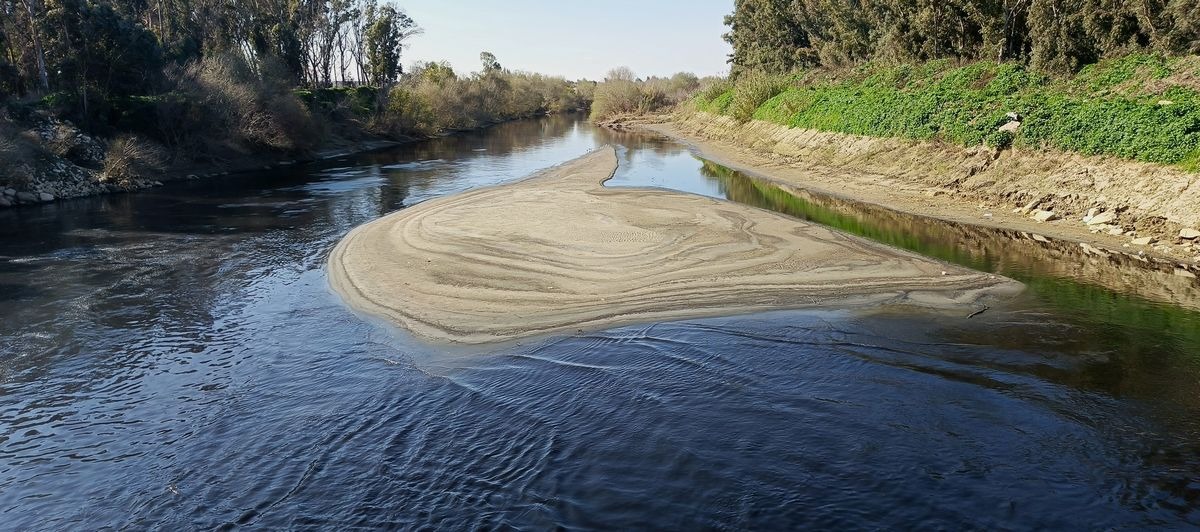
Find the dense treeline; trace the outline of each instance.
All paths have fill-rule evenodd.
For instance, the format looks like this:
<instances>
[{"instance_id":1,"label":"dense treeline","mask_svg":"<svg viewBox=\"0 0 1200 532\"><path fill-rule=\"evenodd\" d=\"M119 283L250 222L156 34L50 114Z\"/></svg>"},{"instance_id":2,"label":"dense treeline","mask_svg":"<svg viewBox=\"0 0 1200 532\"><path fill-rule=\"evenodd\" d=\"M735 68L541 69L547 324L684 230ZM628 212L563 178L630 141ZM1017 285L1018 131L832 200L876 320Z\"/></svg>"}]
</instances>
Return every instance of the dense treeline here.
<instances>
[{"instance_id":1,"label":"dense treeline","mask_svg":"<svg viewBox=\"0 0 1200 532\"><path fill-rule=\"evenodd\" d=\"M91 186L126 185L149 176L165 166L231 162L277 152L304 154L332 141L353 141L372 134L395 138L427 136L447 130L475 128L504 120L588 107L593 84L504 69L494 54L481 53L481 71L461 76L444 63L419 64L409 73L401 67L406 40L421 31L415 20L386 0L0 0L0 185L22 186L59 180L62 159L75 163L76 182L95 178L98 182L51 194L77 194Z\"/></svg>"},{"instance_id":2,"label":"dense treeline","mask_svg":"<svg viewBox=\"0 0 1200 532\"><path fill-rule=\"evenodd\" d=\"M221 0L0 0L0 90L21 95L31 92L83 88L105 93L146 94L162 86L162 68L170 64L183 65L210 55L239 51L254 65L270 57L293 82L316 86L347 79L365 80L377 84L395 80L400 72L400 52L405 40L419 30L415 22L396 6L371 0L259 0L244 2Z\"/></svg>"},{"instance_id":3,"label":"dense treeline","mask_svg":"<svg viewBox=\"0 0 1200 532\"><path fill-rule=\"evenodd\" d=\"M897 64L942 59L1008 61L1026 63L1039 72L1065 74L1101 60L1134 52L1152 52L1170 56L1200 53L1200 3L1196 0L736 0L734 13L727 17L727 40L733 45L732 66L734 75L753 70L777 73L815 66L844 66L873 60Z\"/></svg>"},{"instance_id":4,"label":"dense treeline","mask_svg":"<svg viewBox=\"0 0 1200 532\"><path fill-rule=\"evenodd\" d=\"M733 45L731 79L711 87L694 100L694 109L731 116L741 121L756 119L794 127L882 137L898 137L998 147L1051 148L1093 155L1109 155L1200 170L1200 68L1200 0L736 0L726 39Z\"/></svg>"},{"instance_id":5,"label":"dense treeline","mask_svg":"<svg viewBox=\"0 0 1200 532\"><path fill-rule=\"evenodd\" d=\"M840 69L821 68L788 75L751 72L701 92L693 102L694 109L730 116L740 121L760 120L793 127L870 136L934 140L970 146L984 144L999 148L1014 146L1037 150L1050 148L1092 155L1108 155L1149 162L1175 164L1190 170L1200 170L1200 86L1194 77L1200 70L1200 57L1168 58L1143 54L1132 54L1095 63L1070 76L1052 76L1034 72L1020 63L985 61L962 64L946 59L917 64L886 64L878 62Z\"/></svg>"},{"instance_id":6,"label":"dense treeline","mask_svg":"<svg viewBox=\"0 0 1200 532\"><path fill-rule=\"evenodd\" d=\"M106 122L109 104L124 97L157 94L177 89L176 82L185 69L209 58L235 56L260 77L266 72L288 85L329 86L347 78L375 85L393 82L401 75L401 54L404 41L419 30L415 22L396 6L371 0L257 0L250 2L213 0L0 0L0 97L57 94L56 103L69 109L76 119Z\"/></svg>"},{"instance_id":7,"label":"dense treeline","mask_svg":"<svg viewBox=\"0 0 1200 532\"><path fill-rule=\"evenodd\" d=\"M391 87L386 95L387 107L375 120L381 129L388 129L403 135L430 135L441 131L471 129L498 122L544 114L585 109L590 105L593 82L569 82L563 78L532 73L510 71L503 68L493 54L484 51L481 55L481 71L467 75L459 75L446 63L420 63L398 83Z\"/></svg>"}]
</instances>

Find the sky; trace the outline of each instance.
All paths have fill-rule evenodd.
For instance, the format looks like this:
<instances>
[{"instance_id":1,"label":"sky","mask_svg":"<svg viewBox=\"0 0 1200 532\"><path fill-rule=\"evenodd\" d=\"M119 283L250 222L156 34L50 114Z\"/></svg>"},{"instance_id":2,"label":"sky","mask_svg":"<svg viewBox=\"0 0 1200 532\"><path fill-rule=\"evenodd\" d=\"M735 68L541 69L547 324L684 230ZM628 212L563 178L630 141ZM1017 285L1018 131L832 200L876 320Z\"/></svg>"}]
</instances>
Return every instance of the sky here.
<instances>
[{"instance_id":1,"label":"sky","mask_svg":"<svg viewBox=\"0 0 1200 532\"><path fill-rule=\"evenodd\" d=\"M406 66L418 61L449 61L457 73L479 70L479 53L486 50L495 54L503 68L563 76L569 79L601 79L610 68L627 65L640 77L688 71L701 76L728 73L729 46L720 37L726 30L722 18L734 10L732 0L397 0L396 4L407 12L424 31L407 42L402 59Z\"/></svg>"}]
</instances>

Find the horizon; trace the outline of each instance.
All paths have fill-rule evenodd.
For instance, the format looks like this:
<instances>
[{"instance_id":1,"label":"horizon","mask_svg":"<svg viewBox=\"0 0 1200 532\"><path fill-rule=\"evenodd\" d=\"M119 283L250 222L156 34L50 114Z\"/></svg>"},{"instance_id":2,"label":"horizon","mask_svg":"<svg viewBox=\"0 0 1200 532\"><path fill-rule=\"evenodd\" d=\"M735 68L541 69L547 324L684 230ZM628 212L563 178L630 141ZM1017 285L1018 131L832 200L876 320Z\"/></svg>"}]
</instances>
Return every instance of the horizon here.
<instances>
[{"instance_id":1,"label":"horizon","mask_svg":"<svg viewBox=\"0 0 1200 532\"><path fill-rule=\"evenodd\" d=\"M681 9L674 3L616 0L600 10L578 3L554 6L549 10L544 4L527 0L518 0L501 5L480 0L464 0L450 4L433 0L401 0L395 5L404 10L423 31L405 43L402 60L406 68L423 61L447 61L457 73L479 71L479 54L484 51L493 53L504 68L564 77L571 80L583 79L600 80L609 69L627 66L639 77L668 76L678 72L691 72L699 76L723 75L729 72L727 60L732 48L721 38L726 30L723 17L733 11L733 0L701 0ZM584 20L587 27L579 28Z\"/></svg>"}]
</instances>

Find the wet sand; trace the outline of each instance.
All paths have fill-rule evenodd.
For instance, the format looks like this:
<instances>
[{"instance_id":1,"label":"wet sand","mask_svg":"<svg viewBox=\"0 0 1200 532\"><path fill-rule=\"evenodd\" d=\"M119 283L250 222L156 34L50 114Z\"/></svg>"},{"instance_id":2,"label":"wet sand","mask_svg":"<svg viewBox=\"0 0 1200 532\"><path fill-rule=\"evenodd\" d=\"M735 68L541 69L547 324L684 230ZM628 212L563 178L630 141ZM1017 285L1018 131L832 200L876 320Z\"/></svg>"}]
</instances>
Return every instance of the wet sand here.
<instances>
[{"instance_id":1,"label":"wet sand","mask_svg":"<svg viewBox=\"0 0 1200 532\"><path fill-rule=\"evenodd\" d=\"M479 189L422 203L355 228L336 247L328 260L331 285L352 308L389 320L426 339L437 342L480 344L550 333L597 329L625 324L813 306L853 306L898 302L940 307L966 307L992 294L1011 294L1021 287L1014 281L953 266L757 208L667 190L602 187L618 166L613 148L606 147L516 183Z\"/></svg>"}]
</instances>

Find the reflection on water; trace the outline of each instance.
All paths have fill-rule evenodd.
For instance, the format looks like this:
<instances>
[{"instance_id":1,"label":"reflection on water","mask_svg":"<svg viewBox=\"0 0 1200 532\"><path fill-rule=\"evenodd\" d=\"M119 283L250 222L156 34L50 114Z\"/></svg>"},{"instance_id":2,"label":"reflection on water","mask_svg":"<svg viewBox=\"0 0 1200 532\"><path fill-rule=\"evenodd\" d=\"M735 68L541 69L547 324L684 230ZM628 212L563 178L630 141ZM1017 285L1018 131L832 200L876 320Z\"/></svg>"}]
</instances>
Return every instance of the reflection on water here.
<instances>
[{"instance_id":1,"label":"reflection on water","mask_svg":"<svg viewBox=\"0 0 1200 532\"><path fill-rule=\"evenodd\" d=\"M722 197L823 224L894 246L979 270L1005 275L1027 284L1027 296L1061 318L1069 318L1092 331L1077 338L1078 345L1100 350L1116 344L1143 351L1142 355L1156 358L1175 357L1200 365L1200 284L1195 277L1179 275L1174 265L1152 263L1122 254L1101 254L1077 244L1052 240L1022 232L979 227L892 211L879 206L844 200L756 178L701 159L699 174L718 185Z\"/></svg>"},{"instance_id":2,"label":"reflection on water","mask_svg":"<svg viewBox=\"0 0 1200 532\"><path fill-rule=\"evenodd\" d=\"M171 185L145 193L78 200L0 213L0 529L199 528L241 524L259 528L418 527L485 528L1116 528L1183 527L1200 523L1200 399L1194 285L1062 247L1031 247L1022 237L925 220L776 187L697 160L681 145L644 136L598 130L573 117L559 116L286 170ZM494 352L435 349L348 312L328 290L322 264L329 249L353 226L429 198L521 177L608 143L619 145L622 167L610 184L672 187L779 210L927 254L1018 278L1031 287L1022 300L972 319L952 319L899 308L872 313L790 312L630 327L583 336L540 340Z\"/></svg>"}]
</instances>

